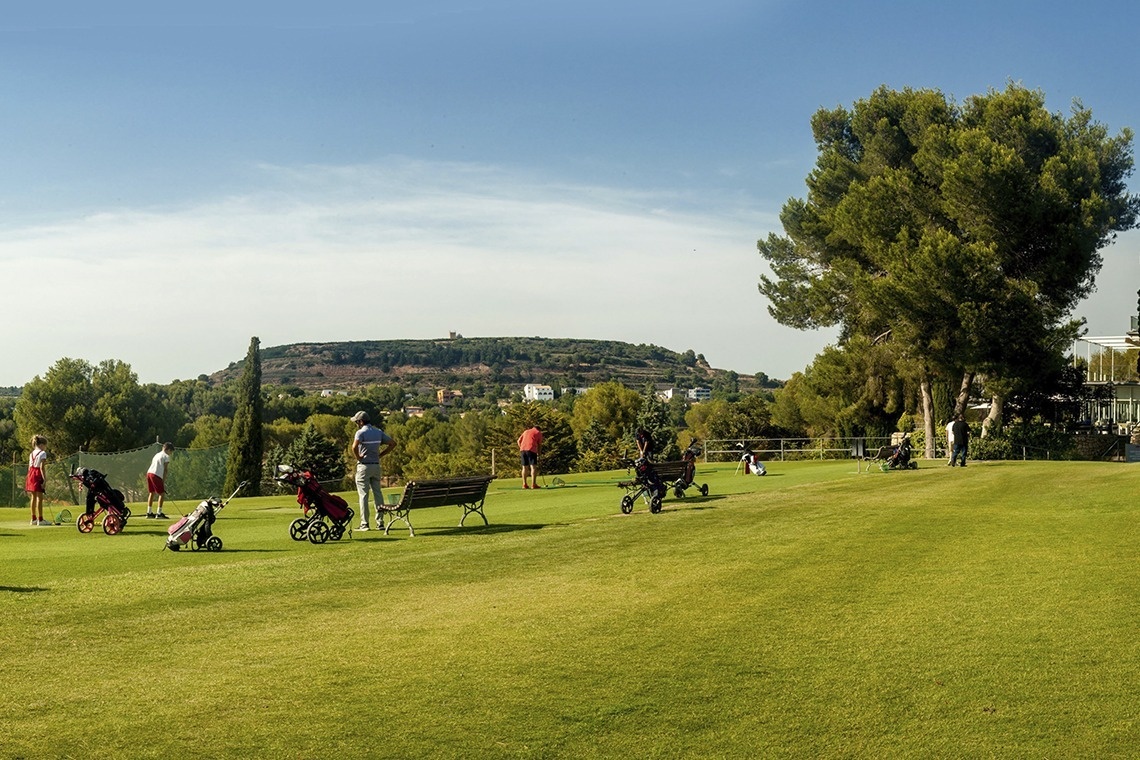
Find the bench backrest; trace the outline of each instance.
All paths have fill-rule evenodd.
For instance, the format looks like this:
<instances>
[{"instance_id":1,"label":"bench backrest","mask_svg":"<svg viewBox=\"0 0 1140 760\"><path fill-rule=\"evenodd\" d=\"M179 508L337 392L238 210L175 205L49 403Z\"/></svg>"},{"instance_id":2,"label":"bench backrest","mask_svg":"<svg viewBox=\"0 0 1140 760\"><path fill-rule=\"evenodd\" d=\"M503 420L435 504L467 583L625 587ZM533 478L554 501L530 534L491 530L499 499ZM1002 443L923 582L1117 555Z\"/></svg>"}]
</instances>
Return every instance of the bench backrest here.
<instances>
[{"instance_id":1,"label":"bench backrest","mask_svg":"<svg viewBox=\"0 0 1140 760\"><path fill-rule=\"evenodd\" d=\"M480 503L484 500L489 483L494 480L494 476L473 476L447 479L410 481L406 485L399 505L408 509L413 508L473 504Z\"/></svg>"},{"instance_id":2,"label":"bench backrest","mask_svg":"<svg viewBox=\"0 0 1140 760\"><path fill-rule=\"evenodd\" d=\"M653 469L662 480L675 480L681 477L685 474L688 463L682 460L659 462L652 465Z\"/></svg>"}]
</instances>

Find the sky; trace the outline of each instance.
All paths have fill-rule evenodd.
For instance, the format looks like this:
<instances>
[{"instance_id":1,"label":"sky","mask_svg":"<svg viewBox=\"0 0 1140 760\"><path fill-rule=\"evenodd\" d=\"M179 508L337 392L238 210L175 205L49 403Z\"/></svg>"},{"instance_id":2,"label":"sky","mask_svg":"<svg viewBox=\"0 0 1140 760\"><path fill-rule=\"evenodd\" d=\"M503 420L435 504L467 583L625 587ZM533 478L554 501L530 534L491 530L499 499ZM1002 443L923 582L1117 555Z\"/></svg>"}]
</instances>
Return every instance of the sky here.
<instances>
[{"instance_id":1,"label":"sky","mask_svg":"<svg viewBox=\"0 0 1140 760\"><path fill-rule=\"evenodd\" d=\"M1014 82L1044 92L1049 110L1066 114L1077 99L1113 134L1140 126L1139 3L1094 1L1048 8L1037 2L710 0L668 3L615 0L419 0L413 2L198 2L173 8L150 2L65 3L48 1L6 9L0 21L0 277L4 318L0 386L24 384L62 358L127 361L143 382L165 383L216 371L244 357L252 335L265 347L300 342L446 337L535 336L618 340L702 353L714 367L787 379L836 338L834 331L796 331L776 324L756 286L765 269L755 241L781 229L777 215L788 198L803 197L816 156L809 118L822 107L850 106L880 87L935 88L958 101ZM1130 230L1105 249L1096 293L1076 310L1094 336L1126 332L1140 282L1140 232Z\"/></svg>"}]
</instances>

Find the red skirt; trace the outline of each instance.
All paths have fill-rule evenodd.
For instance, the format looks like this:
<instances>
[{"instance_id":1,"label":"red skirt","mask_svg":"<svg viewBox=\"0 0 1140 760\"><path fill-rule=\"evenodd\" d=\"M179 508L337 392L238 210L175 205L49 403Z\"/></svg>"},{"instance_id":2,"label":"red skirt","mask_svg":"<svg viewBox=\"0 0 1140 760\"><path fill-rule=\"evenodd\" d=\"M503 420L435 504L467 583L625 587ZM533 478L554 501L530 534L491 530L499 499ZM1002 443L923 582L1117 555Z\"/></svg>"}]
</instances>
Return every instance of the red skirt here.
<instances>
[{"instance_id":1,"label":"red skirt","mask_svg":"<svg viewBox=\"0 0 1140 760\"><path fill-rule=\"evenodd\" d=\"M38 467L31 467L28 469L25 486L25 491L33 493L43 493L45 490L44 485L45 483L42 468Z\"/></svg>"}]
</instances>

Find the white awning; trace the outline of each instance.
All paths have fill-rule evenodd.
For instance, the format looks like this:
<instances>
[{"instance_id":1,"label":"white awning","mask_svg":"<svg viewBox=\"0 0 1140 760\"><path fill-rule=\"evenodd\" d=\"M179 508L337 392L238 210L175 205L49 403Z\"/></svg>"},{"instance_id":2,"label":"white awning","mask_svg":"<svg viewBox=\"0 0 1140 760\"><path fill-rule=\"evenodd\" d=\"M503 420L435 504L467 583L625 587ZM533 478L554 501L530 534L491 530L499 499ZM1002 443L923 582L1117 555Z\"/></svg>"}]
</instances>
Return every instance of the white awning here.
<instances>
[{"instance_id":1,"label":"white awning","mask_svg":"<svg viewBox=\"0 0 1140 760\"><path fill-rule=\"evenodd\" d=\"M1140 341L1134 336L1105 336L1101 337L1085 337L1079 338L1079 340L1104 348L1119 350L1127 350L1140 347Z\"/></svg>"}]
</instances>

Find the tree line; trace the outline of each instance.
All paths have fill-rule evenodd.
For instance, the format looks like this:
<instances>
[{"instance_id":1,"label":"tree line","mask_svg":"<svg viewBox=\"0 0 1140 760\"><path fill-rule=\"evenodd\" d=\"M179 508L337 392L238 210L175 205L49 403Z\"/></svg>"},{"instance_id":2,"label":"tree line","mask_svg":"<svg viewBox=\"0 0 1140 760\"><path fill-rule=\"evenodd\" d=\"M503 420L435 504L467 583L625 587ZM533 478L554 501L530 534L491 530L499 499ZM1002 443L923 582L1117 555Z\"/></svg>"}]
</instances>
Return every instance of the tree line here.
<instances>
[{"instance_id":1,"label":"tree line","mask_svg":"<svg viewBox=\"0 0 1140 760\"><path fill-rule=\"evenodd\" d=\"M652 431L662 457L676 457L691 438L736 438L769 436L773 431L769 409L773 396L721 390L712 401L690 406L680 395L666 402L649 385L639 391L615 382L602 383L581 395L567 394L553 403L523 403L520 396L504 407L496 403L461 407L429 406L422 415L406 416L403 409L413 392L395 385L374 385L345 394L324 396L260 382L260 358L254 338L241 377L217 384L206 378L162 384L140 384L130 365L114 359L95 363L64 357L24 386L19 396L0 404L0 449L11 462L22 461L32 434L47 435L50 449L59 457L78 451L104 452L129 450L167 439L180 448L202 449L225 444L244 451L246 474L228 473L227 490L249 475L249 459L269 468L279 463L316 467L322 477L337 479L352 471L348 453L354 427L348 419L357 410L367 411L401 444L385 462L386 473L396 477L434 477L515 469L517 434L534 424L544 430L543 468L548 474L613 469L636 449L632 436L638 426Z\"/></svg>"}]
</instances>

